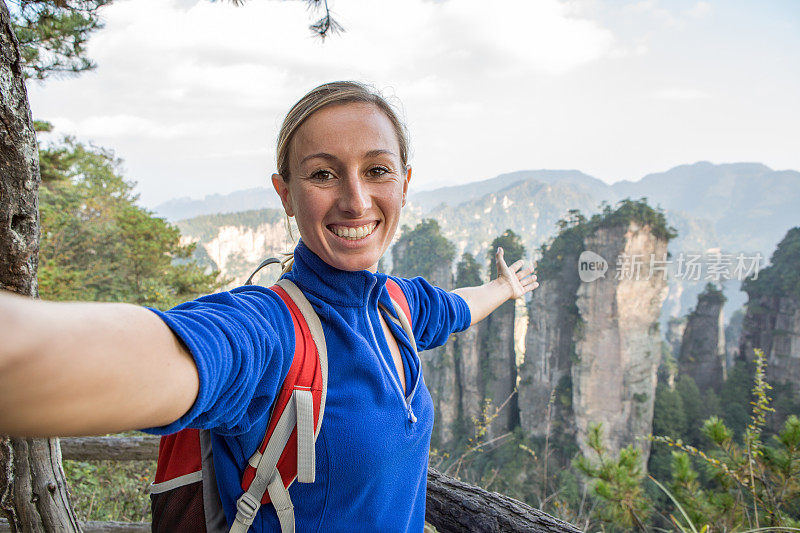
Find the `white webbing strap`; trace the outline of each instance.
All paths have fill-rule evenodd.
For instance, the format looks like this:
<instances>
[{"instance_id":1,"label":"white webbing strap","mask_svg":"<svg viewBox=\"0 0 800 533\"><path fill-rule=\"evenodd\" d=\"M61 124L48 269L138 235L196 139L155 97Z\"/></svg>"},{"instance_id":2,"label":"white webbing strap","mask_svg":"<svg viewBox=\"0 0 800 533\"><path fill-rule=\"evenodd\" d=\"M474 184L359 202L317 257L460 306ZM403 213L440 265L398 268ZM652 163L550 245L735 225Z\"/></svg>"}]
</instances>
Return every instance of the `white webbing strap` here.
<instances>
[{"instance_id":1,"label":"white webbing strap","mask_svg":"<svg viewBox=\"0 0 800 533\"><path fill-rule=\"evenodd\" d=\"M269 485L272 481L273 472L278 472L276 467L277 463L296 424L296 401L290 400L287 404L276 426L264 452L257 464L255 476L247 491L237 500L237 514L230 530L231 533L246 533L261 505L261 500Z\"/></svg>"},{"instance_id":2,"label":"white webbing strap","mask_svg":"<svg viewBox=\"0 0 800 533\"><path fill-rule=\"evenodd\" d=\"M322 388L318 419L320 423L316 426L315 439L318 435L322 425L321 423L323 419L327 393L328 370L327 347L323 329L319 317L308 300L302 292L294 283L287 279L282 279L277 282L277 285L284 289L291 298L301 312L309 329L317 349L322 380Z\"/></svg>"},{"instance_id":3,"label":"white webbing strap","mask_svg":"<svg viewBox=\"0 0 800 533\"><path fill-rule=\"evenodd\" d=\"M313 308L304 295L295 284L283 278L276 283L284 289L301 312L307 324L317 349L322 377L322 387L319 414L319 423L314 431L313 396L310 390L294 389L292 398L287 404L271 436L263 455L257 449L247 462L256 469L255 477L248 489L237 501L237 514L230 530L231 533L247 533L261 505L261 500L265 492L269 492L270 499L276 510L281 526L282 533L294 533L295 529L293 506L287 489L276 466L281 455L294 428L297 427L298 445L298 482L315 482L315 442L320 430L326 401L328 372L327 361L327 348L320 320Z\"/></svg>"},{"instance_id":4,"label":"white webbing strap","mask_svg":"<svg viewBox=\"0 0 800 533\"><path fill-rule=\"evenodd\" d=\"M295 524L293 506L288 491L284 486L282 479L277 469L275 469L271 480L267 487L271 501L275 508L281 527L282 533L294 533L295 529Z\"/></svg>"},{"instance_id":5,"label":"white webbing strap","mask_svg":"<svg viewBox=\"0 0 800 533\"><path fill-rule=\"evenodd\" d=\"M297 442L298 450L297 481L303 483L313 483L315 479L315 445L314 430L313 407L313 396L310 390L298 390L296 389L293 394L297 413Z\"/></svg>"}]
</instances>

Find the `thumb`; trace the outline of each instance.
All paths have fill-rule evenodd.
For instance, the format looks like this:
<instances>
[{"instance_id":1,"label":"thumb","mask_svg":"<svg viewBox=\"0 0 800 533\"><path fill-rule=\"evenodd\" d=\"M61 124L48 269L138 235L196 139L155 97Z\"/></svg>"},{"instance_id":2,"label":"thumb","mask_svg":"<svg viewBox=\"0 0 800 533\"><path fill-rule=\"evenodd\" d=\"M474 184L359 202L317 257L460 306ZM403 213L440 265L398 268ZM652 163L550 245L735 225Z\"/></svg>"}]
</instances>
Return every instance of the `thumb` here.
<instances>
[{"instance_id":1,"label":"thumb","mask_svg":"<svg viewBox=\"0 0 800 533\"><path fill-rule=\"evenodd\" d=\"M498 247L496 253L496 268L498 275L502 272L502 267L506 265L504 258L504 251L502 247Z\"/></svg>"}]
</instances>

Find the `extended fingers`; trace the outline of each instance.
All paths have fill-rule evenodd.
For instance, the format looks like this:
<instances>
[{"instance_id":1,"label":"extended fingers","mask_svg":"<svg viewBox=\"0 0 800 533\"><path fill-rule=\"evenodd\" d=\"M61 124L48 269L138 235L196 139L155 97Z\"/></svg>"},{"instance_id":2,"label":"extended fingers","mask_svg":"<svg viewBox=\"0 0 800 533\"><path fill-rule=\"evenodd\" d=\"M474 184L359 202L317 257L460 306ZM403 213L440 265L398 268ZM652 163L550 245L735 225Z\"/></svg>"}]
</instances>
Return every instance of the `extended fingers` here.
<instances>
[{"instance_id":1,"label":"extended fingers","mask_svg":"<svg viewBox=\"0 0 800 533\"><path fill-rule=\"evenodd\" d=\"M535 270L536 269L532 266L527 268L519 270L520 271L516 272L517 277L521 280L527 277L532 275ZM536 279L536 275L533 275L533 278Z\"/></svg>"},{"instance_id":2,"label":"extended fingers","mask_svg":"<svg viewBox=\"0 0 800 533\"><path fill-rule=\"evenodd\" d=\"M534 267L530 267L524 269L517 273L517 276L522 287L525 293L529 292L537 288L539 284L537 280L537 276L533 274L534 270Z\"/></svg>"},{"instance_id":3,"label":"extended fingers","mask_svg":"<svg viewBox=\"0 0 800 533\"><path fill-rule=\"evenodd\" d=\"M512 264L508 267L511 272L516 272L517 274L519 270L520 270L524 263L524 261L520 259Z\"/></svg>"}]
</instances>

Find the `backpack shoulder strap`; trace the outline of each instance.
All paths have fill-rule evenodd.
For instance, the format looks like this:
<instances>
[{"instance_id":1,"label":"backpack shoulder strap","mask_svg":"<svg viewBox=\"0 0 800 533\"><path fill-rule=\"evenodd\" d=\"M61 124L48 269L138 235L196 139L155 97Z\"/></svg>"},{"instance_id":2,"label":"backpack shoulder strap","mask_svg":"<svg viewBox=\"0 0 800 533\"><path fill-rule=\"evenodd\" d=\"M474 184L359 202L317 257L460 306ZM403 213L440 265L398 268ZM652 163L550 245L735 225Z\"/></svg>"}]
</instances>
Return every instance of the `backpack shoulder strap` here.
<instances>
[{"instance_id":1,"label":"backpack shoulder strap","mask_svg":"<svg viewBox=\"0 0 800 533\"><path fill-rule=\"evenodd\" d=\"M262 504L272 502L278 515L283 533L295 532L293 507L287 489L295 481L312 484L315 478L315 442L321 427L327 391L327 348L320 320L313 308L297 286L284 278L270 288L281 297L288 309L293 321L295 333L295 350L292 364L273 405L266 434L258 449L250 459L243 475L242 488L245 492L237 501L237 514L230 532L243 533L247 531Z\"/></svg>"},{"instance_id":2,"label":"backpack shoulder strap","mask_svg":"<svg viewBox=\"0 0 800 533\"><path fill-rule=\"evenodd\" d=\"M392 278L387 278L386 287L391 299L394 309L394 315L384 308L387 318L401 327L405 332L415 352L417 351L417 346L412 326L410 308L406 297L400 286Z\"/></svg>"},{"instance_id":3,"label":"backpack shoulder strap","mask_svg":"<svg viewBox=\"0 0 800 533\"><path fill-rule=\"evenodd\" d=\"M412 320L410 309L406 296L399 284L391 278L387 278L386 284L386 288L393 302L398 304L408 320L409 324L411 324Z\"/></svg>"}]
</instances>

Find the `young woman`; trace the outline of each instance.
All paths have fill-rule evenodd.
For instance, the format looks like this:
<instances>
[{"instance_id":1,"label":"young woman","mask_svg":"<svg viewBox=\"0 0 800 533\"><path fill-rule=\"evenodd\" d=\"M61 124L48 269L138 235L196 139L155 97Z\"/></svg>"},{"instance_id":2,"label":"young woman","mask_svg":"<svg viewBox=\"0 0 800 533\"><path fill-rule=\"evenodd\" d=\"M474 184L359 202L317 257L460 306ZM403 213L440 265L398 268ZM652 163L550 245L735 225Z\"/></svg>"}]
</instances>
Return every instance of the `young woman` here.
<instances>
[{"instance_id":1,"label":"young woman","mask_svg":"<svg viewBox=\"0 0 800 533\"><path fill-rule=\"evenodd\" d=\"M298 531L423 531L428 450L433 420L432 402L421 374L421 363L406 334L379 310L379 304L392 308L386 288L387 275L377 271L377 263L394 238L411 177L406 130L390 105L370 88L356 82L334 82L317 87L295 104L284 121L278 140L278 172L271 177L287 215L295 217L301 238L286 276L302 290L321 319L328 348L328 391L322 428L316 444L316 482L290 487ZM295 345L292 322L284 302L272 291L262 287L249 286L206 296L163 313L126 304L46 303L0 294L0 433L31 436L100 434L138 428L164 435L189 426L211 430L218 487L229 525L234 519L242 472L263 437L271 405L290 366ZM421 279L393 279L400 285L411 311L416 348L422 350L444 344L449 335L479 321L508 299L520 297L537 286L532 268L523 268L521 261L507 267L501 248L497 253L498 278L482 286L446 292ZM279 531L278 519L272 506L262 506L251 531Z\"/></svg>"}]
</instances>

